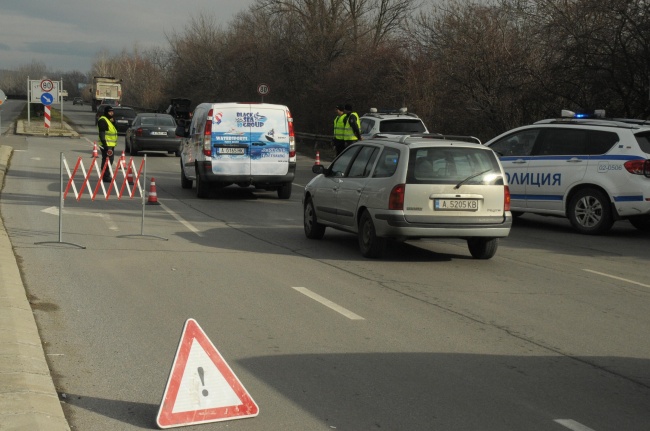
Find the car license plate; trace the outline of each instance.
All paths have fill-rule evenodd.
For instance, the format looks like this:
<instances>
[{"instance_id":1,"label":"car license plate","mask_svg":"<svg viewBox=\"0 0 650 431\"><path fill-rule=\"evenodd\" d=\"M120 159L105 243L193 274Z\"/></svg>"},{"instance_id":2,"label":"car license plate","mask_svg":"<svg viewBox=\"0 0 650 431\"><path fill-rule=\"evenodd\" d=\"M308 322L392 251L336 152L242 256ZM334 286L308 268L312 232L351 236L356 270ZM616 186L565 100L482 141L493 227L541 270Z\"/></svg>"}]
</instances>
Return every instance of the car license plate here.
<instances>
[{"instance_id":1,"label":"car license plate","mask_svg":"<svg viewBox=\"0 0 650 431\"><path fill-rule=\"evenodd\" d=\"M167 132L153 131L155 132L151 132L151 135L167 135Z\"/></svg>"},{"instance_id":2,"label":"car license plate","mask_svg":"<svg viewBox=\"0 0 650 431\"><path fill-rule=\"evenodd\" d=\"M128 121L126 120L117 120L117 123L128 123Z\"/></svg>"},{"instance_id":3,"label":"car license plate","mask_svg":"<svg viewBox=\"0 0 650 431\"><path fill-rule=\"evenodd\" d=\"M434 199L434 210L441 211L478 211L478 200L472 199Z\"/></svg>"},{"instance_id":4,"label":"car license plate","mask_svg":"<svg viewBox=\"0 0 650 431\"><path fill-rule=\"evenodd\" d=\"M220 154L230 154L241 155L245 154L245 148L227 147L218 147L216 151Z\"/></svg>"}]
</instances>

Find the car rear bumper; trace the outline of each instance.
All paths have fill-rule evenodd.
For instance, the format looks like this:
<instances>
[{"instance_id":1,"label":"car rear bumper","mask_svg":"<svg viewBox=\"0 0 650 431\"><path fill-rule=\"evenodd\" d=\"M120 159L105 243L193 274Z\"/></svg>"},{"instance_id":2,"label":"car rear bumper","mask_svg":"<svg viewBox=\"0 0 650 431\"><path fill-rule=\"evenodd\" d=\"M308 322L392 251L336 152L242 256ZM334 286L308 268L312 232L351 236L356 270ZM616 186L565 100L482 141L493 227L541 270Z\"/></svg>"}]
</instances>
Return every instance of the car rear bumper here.
<instances>
[{"instance_id":1,"label":"car rear bumper","mask_svg":"<svg viewBox=\"0 0 650 431\"><path fill-rule=\"evenodd\" d=\"M267 185L273 186L291 182L293 182L295 175L296 163L290 161L287 174L283 175L218 175L213 173L211 160L206 162L198 163L198 173L203 181L207 182L222 183L242 183L255 184L260 186Z\"/></svg>"},{"instance_id":2,"label":"car rear bumper","mask_svg":"<svg viewBox=\"0 0 650 431\"><path fill-rule=\"evenodd\" d=\"M134 139L134 146L140 151L180 151L181 140L177 138L155 139L145 138L139 137Z\"/></svg>"},{"instance_id":3,"label":"car rear bumper","mask_svg":"<svg viewBox=\"0 0 650 431\"><path fill-rule=\"evenodd\" d=\"M386 213L378 213L372 214L377 235L382 237L405 238L425 238L429 237L434 238L447 237L451 238L482 237L500 238L509 236L512 225L512 215L508 212L504 217L500 217L496 222L477 222L475 221L467 223L413 223L406 220L402 214Z\"/></svg>"}]
</instances>

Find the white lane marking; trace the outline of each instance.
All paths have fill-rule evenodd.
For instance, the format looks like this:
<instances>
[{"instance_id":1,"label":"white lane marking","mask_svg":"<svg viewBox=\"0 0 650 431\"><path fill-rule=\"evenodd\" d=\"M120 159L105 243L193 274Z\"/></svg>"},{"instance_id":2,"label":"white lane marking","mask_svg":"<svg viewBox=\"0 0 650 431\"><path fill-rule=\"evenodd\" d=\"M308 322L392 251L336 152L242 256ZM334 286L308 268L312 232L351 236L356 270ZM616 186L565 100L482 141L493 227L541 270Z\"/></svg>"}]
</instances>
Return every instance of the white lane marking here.
<instances>
[{"instance_id":1,"label":"white lane marking","mask_svg":"<svg viewBox=\"0 0 650 431\"><path fill-rule=\"evenodd\" d=\"M302 287L292 287L292 288L318 302L352 320L365 320L364 318L350 311L327 299L313 292L306 288Z\"/></svg>"},{"instance_id":2,"label":"white lane marking","mask_svg":"<svg viewBox=\"0 0 650 431\"><path fill-rule=\"evenodd\" d=\"M197 235L197 236L202 237L204 236L200 231L188 222L186 221L176 213L167 207L159 200L158 202L165 211L167 212L178 221L191 231Z\"/></svg>"},{"instance_id":3,"label":"white lane marking","mask_svg":"<svg viewBox=\"0 0 650 431\"><path fill-rule=\"evenodd\" d=\"M64 208L63 214L70 214L79 216L83 216L98 217L104 220L109 229L115 231L119 231L119 227L113 222L109 214L88 212L83 211L65 210ZM42 212L58 216L59 214L59 207L48 207L50 208L43 209Z\"/></svg>"},{"instance_id":4,"label":"white lane marking","mask_svg":"<svg viewBox=\"0 0 650 431\"><path fill-rule=\"evenodd\" d=\"M569 429L575 431L594 431L594 430L575 421L570 419L557 419L553 421L564 426Z\"/></svg>"},{"instance_id":5,"label":"white lane marking","mask_svg":"<svg viewBox=\"0 0 650 431\"><path fill-rule=\"evenodd\" d=\"M650 288L650 285L623 278L608 274L588 269L583 269L584 271L611 278L637 285Z\"/></svg>"}]
</instances>

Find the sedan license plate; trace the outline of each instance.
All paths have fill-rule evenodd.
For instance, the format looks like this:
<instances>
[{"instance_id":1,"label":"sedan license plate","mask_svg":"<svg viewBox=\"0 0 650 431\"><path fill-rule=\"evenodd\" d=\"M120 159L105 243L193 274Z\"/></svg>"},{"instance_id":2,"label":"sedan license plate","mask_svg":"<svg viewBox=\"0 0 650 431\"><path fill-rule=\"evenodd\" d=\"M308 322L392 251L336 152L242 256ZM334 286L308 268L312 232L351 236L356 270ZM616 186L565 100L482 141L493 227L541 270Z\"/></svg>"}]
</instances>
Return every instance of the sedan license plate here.
<instances>
[{"instance_id":1,"label":"sedan license plate","mask_svg":"<svg viewBox=\"0 0 650 431\"><path fill-rule=\"evenodd\" d=\"M220 154L228 154L241 155L245 154L245 148L229 147L218 147L216 151Z\"/></svg>"},{"instance_id":2,"label":"sedan license plate","mask_svg":"<svg viewBox=\"0 0 650 431\"><path fill-rule=\"evenodd\" d=\"M117 123L128 123L128 120L117 120Z\"/></svg>"},{"instance_id":3,"label":"sedan license plate","mask_svg":"<svg viewBox=\"0 0 650 431\"><path fill-rule=\"evenodd\" d=\"M478 211L478 200L472 199L434 199L434 210L441 211Z\"/></svg>"},{"instance_id":4,"label":"sedan license plate","mask_svg":"<svg viewBox=\"0 0 650 431\"><path fill-rule=\"evenodd\" d=\"M167 132L154 131L150 133L152 134L150 135L167 135Z\"/></svg>"}]
</instances>

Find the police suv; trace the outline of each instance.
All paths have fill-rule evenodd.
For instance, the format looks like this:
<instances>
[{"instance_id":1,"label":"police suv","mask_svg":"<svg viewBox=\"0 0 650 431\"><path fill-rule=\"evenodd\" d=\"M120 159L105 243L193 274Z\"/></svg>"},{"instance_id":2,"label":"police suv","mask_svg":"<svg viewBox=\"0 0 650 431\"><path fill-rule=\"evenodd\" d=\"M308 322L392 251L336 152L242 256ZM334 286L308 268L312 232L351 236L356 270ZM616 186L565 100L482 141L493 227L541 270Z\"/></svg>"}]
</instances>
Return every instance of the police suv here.
<instances>
[{"instance_id":1,"label":"police suv","mask_svg":"<svg viewBox=\"0 0 650 431\"><path fill-rule=\"evenodd\" d=\"M578 232L586 234L600 234L608 231L616 220L628 220L639 230L650 231L650 138L650 123L639 120L605 118L605 112L599 109L591 114L579 114L563 109L560 118L543 120L530 125L517 128L500 135L484 144L497 153L505 170L511 194L511 210L514 216L527 212L545 215L567 217Z\"/></svg>"},{"instance_id":2,"label":"police suv","mask_svg":"<svg viewBox=\"0 0 650 431\"><path fill-rule=\"evenodd\" d=\"M408 112L407 108L404 107L397 110L388 110L384 109L370 108L370 112L360 117L360 132L363 139L367 139L379 134L388 135L412 135L424 133L428 133L427 128L422 120L416 114Z\"/></svg>"}]
</instances>

